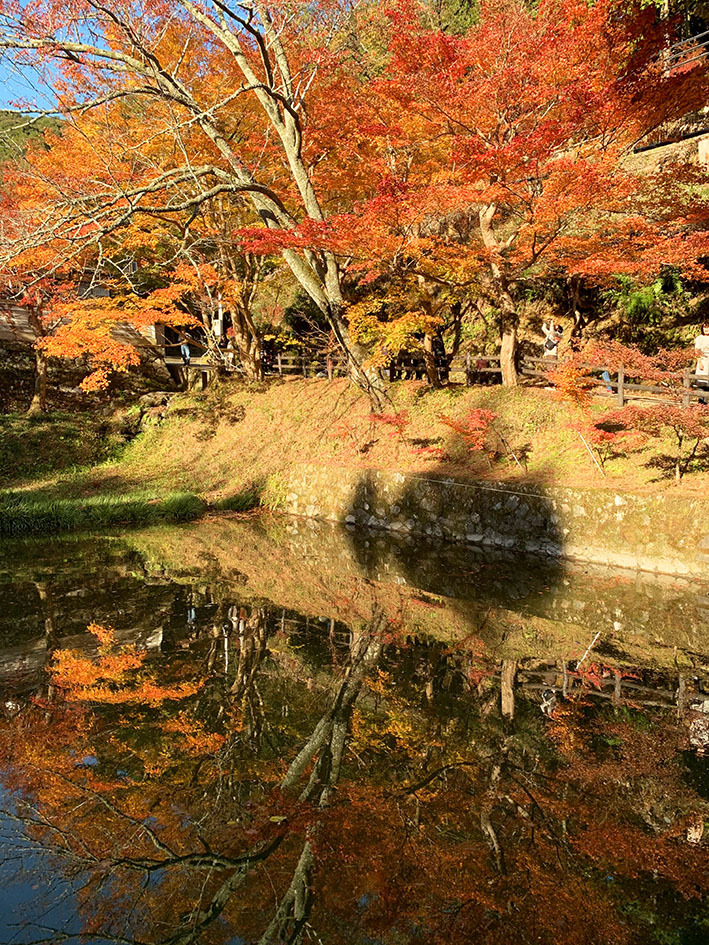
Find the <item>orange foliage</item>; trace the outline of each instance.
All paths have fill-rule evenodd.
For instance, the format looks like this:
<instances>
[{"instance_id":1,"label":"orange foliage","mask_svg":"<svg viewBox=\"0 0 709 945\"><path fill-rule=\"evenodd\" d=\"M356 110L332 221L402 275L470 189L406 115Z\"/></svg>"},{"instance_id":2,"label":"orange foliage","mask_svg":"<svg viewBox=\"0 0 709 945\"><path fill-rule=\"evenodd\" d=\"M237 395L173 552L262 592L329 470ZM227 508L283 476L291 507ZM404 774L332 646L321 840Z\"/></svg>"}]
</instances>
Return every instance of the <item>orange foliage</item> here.
<instances>
[{"instance_id":1,"label":"orange foliage","mask_svg":"<svg viewBox=\"0 0 709 945\"><path fill-rule=\"evenodd\" d=\"M50 672L53 684L62 689L68 701L114 704L132 703L137 704L145 703L155 705L168 700L179 700L194 695L201 687L201 683L189 682L168 686L159 685L150 673L134 678L130 674L143 667L146 655L132 646L123 646L117 643L113 629L92 624L87 628L97 639L99 643L97 659L72 650L58 650L54 653Z\"/></svg>"},{"instance_id":2,"label":"orange foliage","mask_svg":"<svg viewBox=\"0 0 709 945\"><path fill-rule=\"evenodd\" d=\"M490 451L486 441L493 423L497 418L497 413L484 409L476 408L469 411L463 421L457 421L443 414L440 418L442 423L454 430L463 440L470 451Z\"/></svg>"},{"instance_id":3,"label":"orange foliage","mask_svg":"<svg viewBox=\"0 0 709 945\"><path fill-rule=\"evenodd\" d=\"M355 337L371 346L374 366L443 326L435 294L441 287L475 294L501 313L504 332L517 327L514 293L521 282L569 274L605 283L621 272L644 278L669 264L704 280L708 240L702 170L688 165L639 173L626 161L638 140L665 121L682 117L707 101L707 64L664 73L660 52L668 43L670 26L656 17L653 3L568 0L484 2L478 21L461 35L433 27L416 0L399 0L383 12L371 4L347 12L340 3L277 2L268 6L282 49L266 67L254 41L261 33L241 32L238 17L228 20L234 52L211 17L185 8L182 21L166 7L118 0L114 15L82 0L63 6L52 0L31 4L31 19L8 16L6 54L54 69L65 119L61 134L47 136L52 149L31 148L25 161L3 171L3 267L23 274L42 273L68 285L52 302L62 325L46 344L53 354L88 354L96 371L87 388L102 386L111 370L124 370L135 362L135 353L116 340L115 328L124 321L142 329L156 321L188 326L220 296L234 300L243 287L233 265L233 253L280 253L317 305L341 330L343 310ZM109 299L87 299L80 290L82 275L106 263L115 276ZM167 267L167 280L136 288L117 273L126 257L149 271ZM134 49L145 16L152 23L150 56L160 67L147 76ZM63 50L59 36L71 34L92 28L98 46ZM368 297L343 306L341 273L368 290ZM295 75L308 77L290 101L288 86ZM351 35L357 35L359 66L353 69ZM25 32L48 41L26 49ZM251 217L243 218L241 200L252 199ZM200 251L206 245L218 247L211 262ZM274 78L285 58L289 69Z\"/></svg>"}]
</instances>

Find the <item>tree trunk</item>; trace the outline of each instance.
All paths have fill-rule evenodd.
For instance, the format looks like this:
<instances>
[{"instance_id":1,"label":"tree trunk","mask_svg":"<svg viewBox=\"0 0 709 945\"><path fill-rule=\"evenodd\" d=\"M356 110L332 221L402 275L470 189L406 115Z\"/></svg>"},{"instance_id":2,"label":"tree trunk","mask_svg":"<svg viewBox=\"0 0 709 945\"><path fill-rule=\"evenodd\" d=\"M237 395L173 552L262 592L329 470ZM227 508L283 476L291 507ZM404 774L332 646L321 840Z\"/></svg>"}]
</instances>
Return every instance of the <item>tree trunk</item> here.
<instances>
[{"instance_id":1,"label":"tree trunk","mask_svg":"<svg viewBox=\"0 0 709 945\"><path fill-rule=\"evenodd\" d=\"M369 354L366 348L351 338L348 328L341 314L341 304L328 305L326 313L336 339L346 356L349 378L368 396L371 411L381 413L390 402L386 392L384 382L377 369L367 364Z\"/></svg>"},{"instance_id":2,"label":"tree trunk","mask_svg":"<svg viewBox=\"0 0 709 945\"><path fill-rule=\"evenodd\" d=\"M33 398L28 409L28 416L33 416L47 411L47 387L48 361L45 351L40 348L35 348L35 377Z\"/></svg>"},{"instance_id":3,"label":"tree trunk","mask_svg":"<svg viewBox=\"0 0 709 945\"><path fill-rule=\"evenodd\" d=\"M453 320L452 324L454 332L452 345L450 349L447 353L450 360L457 356L459 351L462 338L462 323L465 309L463 303L459 302L455 302L452 307L451 312ZM465 304L470 308L470 301Z\"/></svg>"},{"instance_id":4,"label":"tree trunk","mask_svg":"<svg viewBox=\"0 0 709 945\"><path fill-rule=\"evenodd\" d=\"M254 381L263 379L262 350L262 344L260 334L243 328L237 324L237 320L233 318L235 341L241 365L248 379Z\"/></svg>"},{"instance_id":5,"label":"tree trunk","mask_svg":"<svg viewBox=\"0 0 709 945\"><path fill-rule=\"evenodd\" d=\"M263 379L262 350L262 336L252 317L251 304L256 286L256 280L254 276L252 280L246 279L246 283L251 285L251 291L242 290L240 297L237 297L231 310L231 319L234 332L234 338L241 366L249 380L256 381Z\"/></svg>"},{"instance_id":6,"label":"tree trunk","mask_svg":"<svg viewBox=\"0 0 709 945\"><path fill-rule=\"evenodd\" d=\"M437 367L433 347L433 336L425 332L424 337L423 350L424 362L428 378L432 388L439 389L443 387Z\"/></svg>"},{"instance_id":7,"label":"tree trunk","mask_svg":"<svg viewBox=\"0 0 709 945\"><path fill-rule=\"evenodd\" d=\"M479 215L481 236L484 244L491 254L490 270L500 312L501 362L502 380L503 386L517 386L518 378L516 361L517 353L517 338L518 316L515 304L510 291L510 282L505 263L505 252L509 245L509 240L501 244L495 234L493 223L497 209L494 203L480 209Z\"/></svg>"},{"instance_id":8,"label":"tree trunk","mask_svg":"<svg viewBox=\"0 0 709 945\"><path fill-rule=\"evenodd\" d=\"M571 303L570 308L574 323L571 332L571 339L580 339L585 327L585 320L581 311L581 283L579 278L575 276L571 276L567 278L567 285L569 289L570 299Z\"/></svg>"},{"instance_id":9,"label":"tree trunk","mask_svg":"<svg viewBox=\"0 0 709 945\"><path fill-rule=\"evenodd\" d=\"M517 326L516 322L508 321L503 321L501 328L501 340L500 357L502 377L502 382L504 386L518 386L517 357Z\"/></svg>"},{"instance_id":10,"label":"tree trunk","mask_svg":"<svg viewBox=\"0 0 709 945\"><path fill-rule=\"evenodd\" d=\"M39 313L34 307L30 307L27 313L28 323L35 337L35 374L33 398L28 409L28 415L32 416L47 411L47 390L48 358L43 348L39 347L39 343L46 333Z\"/></svg>"}]
</instances>

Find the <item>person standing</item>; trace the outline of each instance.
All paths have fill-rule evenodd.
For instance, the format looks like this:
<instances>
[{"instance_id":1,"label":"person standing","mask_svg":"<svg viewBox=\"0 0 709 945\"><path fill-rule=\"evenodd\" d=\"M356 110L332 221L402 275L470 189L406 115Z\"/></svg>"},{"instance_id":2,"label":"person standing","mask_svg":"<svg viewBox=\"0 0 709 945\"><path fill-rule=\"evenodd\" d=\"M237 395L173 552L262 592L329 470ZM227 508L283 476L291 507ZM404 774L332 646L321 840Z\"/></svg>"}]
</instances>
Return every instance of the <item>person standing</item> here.
<instances>
[{"instance_id":1,"label":"person standing","mask_svg":"<svg viewBox=\"0 0 709 945\"><path fill-rule=\"evenodd\" d=\"M695 352L697 355L697 361L695 369L695 373L698 379L697 386L703 391L709 390L709 322L704 322L701 326L701 333L695 340ZM707 404L707 397L699 397L699 404Z\"/></svg>"},{"instance_id":2,"label":"person standing","mask_svg":"<svg viewBox=\"0 0 709 945\"><path fill-rule=\"evenodd\" d=\"M184 339L180 346L180 352L184 365L188 367L190 364L191 357L191 353L189 343Z\"/></svg>"},{"instance_id":3,"label":"person standing","mask_svg":"<svg viewBox=\"0 0 709 945\"><path fill-rule=\"evenodd\" d=\"M558 347L562 338L563 328L561 325L555 325L551 319L548 326L544 321L542 328L545 338L543 357L556 358L558 354Z\"/></svg>"}]
</instances>

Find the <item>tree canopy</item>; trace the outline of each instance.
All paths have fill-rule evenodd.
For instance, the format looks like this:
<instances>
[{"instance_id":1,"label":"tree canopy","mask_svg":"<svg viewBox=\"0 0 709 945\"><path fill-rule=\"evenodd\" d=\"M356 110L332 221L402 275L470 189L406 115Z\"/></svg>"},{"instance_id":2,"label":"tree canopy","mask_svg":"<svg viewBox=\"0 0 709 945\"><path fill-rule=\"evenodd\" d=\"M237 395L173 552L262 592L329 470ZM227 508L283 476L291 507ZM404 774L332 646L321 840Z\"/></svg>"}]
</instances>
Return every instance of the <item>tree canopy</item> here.
<instances>
[{"instance_id":1,"label":"tree canopy","mask_svg":"<svg viewBox=\"0 0 709 945\"><path fill-rule=\"evenodd\" d=\"M63 126L4 172L0 265L8 293L23 298L26 283L49 286L47 313L59 304L63 328L51 345L55 352L88 349L99 371L96 382L133 357L116 339L111 323L209 324L215 312L229 311L241 360L252 377L260 373L260 335L251 310L260 272L280 261L322 314L347 359L350 372L380 410L386 398L376 365L403 343L422 337L425 352L450 315L488 309L499 328L504 383L515 384L520 299L530 286L554 278L579 278L605 285L625 274L650 279L669 266L703 280L707 233L704 171L693 164L640 170L632 161L633 150L647 134L705 103L707 66L667 69L662 56L677 26L642 2L546 0L532 6L518 0L477 4L399 1L390 6L329 0L267 4L181 1L176 5L78 0L70 5L44 0L31 6L5 2L0 9L0 47L20 68L33 69L52 90ZM125 286L126 259L163 268L163 285ZM109 285L107 300L85 304L86 274Z\"/></svg>"}]
</instances>

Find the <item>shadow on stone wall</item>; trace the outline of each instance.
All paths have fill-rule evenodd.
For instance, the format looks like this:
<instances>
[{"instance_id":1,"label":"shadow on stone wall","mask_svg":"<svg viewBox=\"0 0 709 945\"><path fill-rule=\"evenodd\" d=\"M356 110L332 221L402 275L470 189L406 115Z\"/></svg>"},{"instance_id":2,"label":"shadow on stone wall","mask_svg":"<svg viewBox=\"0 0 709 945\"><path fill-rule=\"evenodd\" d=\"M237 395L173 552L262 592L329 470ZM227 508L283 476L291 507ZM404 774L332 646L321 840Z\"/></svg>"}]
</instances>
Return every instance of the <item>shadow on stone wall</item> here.
<instances>
[{"instance_id":1,"label":"shadow on stone wall","mask_svg":"<svg viewBox=\"0 0 709 945\"><path fill-rule=\"evenodd\" d=\"M485 605L568 625L570 645L583 640L582 632L600 633L608 655L623 657L633 636L698 653L706 652L709 629L709 585L671 574L618 570L610 552L605 563L598 547L589 550L590 561L575 564L570 579L569 563L562 560L575 522L592 519L594 506L584 506L584 492L575 507L567 496L546 495L539 486L523 488L492 483L469 486L438 473L419 477L364 471L352 489L346 521L352 552L367 575L375 581L395 573L398 580L446 598L446 606L469 623L472 632L483 633L488 642L504 640L506 629L480 626ZM589 500L604 503L603 514L631 535L645 531L647 514L643 508L626 510L624 497L604 493ZM597 522L587 521L589 534L597 524L598 546L607 530L601 513ZM588 593L572 592L570 585L579 590L587 582Z\"/></svg>"},{"instance_id":2,"label":"shadow on stone wall","mask_svg":"<svg viewBox=\"0 0 709 945\"><path fill-rule=\"evenodd\" d=\"M352 526L386 530L399 535L489 547L553 558L561 557L671 575L690 575L709 580L709 500L703 497L687 497L674 493L646 494L616 493L608 489L576 489L532 483L454 480L444 473L409 474L356 467L301 463L291 468L285 486L284 510L293 515L343 522Z\"/></svg>"},{"instance_id":3,"label":"shadow on stone wall","mask_svg":"<svg viewBox=\"0 0 709 945\"><path fill-rule=\"evenodd\" d=\"M434 472L425 476L386 474L366 469L355 482L348 503L347 524L372 529L385 529L396 535L436 541L456 542L513 552L559 558L564 552L565 538L554 498L546 495L537 487L529 488L491 483L468 484Z\"/></svg>"}]
</instances>

